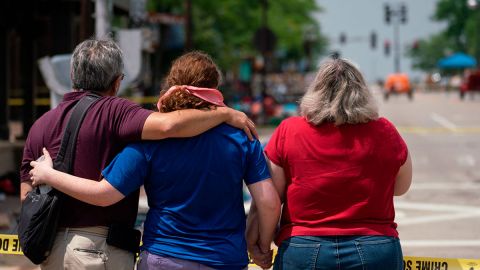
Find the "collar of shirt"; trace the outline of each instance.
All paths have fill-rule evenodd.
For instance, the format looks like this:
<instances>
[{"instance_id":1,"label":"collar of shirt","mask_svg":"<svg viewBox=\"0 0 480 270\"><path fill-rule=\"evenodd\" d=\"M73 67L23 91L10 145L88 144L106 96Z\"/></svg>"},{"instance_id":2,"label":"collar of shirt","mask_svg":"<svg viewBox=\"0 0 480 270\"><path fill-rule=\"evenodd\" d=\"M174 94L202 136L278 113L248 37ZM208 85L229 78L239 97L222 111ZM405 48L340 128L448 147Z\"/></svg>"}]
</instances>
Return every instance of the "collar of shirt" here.
<instances>
[{"instance_id":1,"label":"collar of shirt","mask_svg":"<svg viewBox=\"0 0 480 270\"><path fill-rule=\"evenodd\" d=\"M63 101L70 101L78 99L82 97L87 94L87 91L82 91L83 90L79 91L74 91L64 94Z\"/></svg>"}]
</instances>

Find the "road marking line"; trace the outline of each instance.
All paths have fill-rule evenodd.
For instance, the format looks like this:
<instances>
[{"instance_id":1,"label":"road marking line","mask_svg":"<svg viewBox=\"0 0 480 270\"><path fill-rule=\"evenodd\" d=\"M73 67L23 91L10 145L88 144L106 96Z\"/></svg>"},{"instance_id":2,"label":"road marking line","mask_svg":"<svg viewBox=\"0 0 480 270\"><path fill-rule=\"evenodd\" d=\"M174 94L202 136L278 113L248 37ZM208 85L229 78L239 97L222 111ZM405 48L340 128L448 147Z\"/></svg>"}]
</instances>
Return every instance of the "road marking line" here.
<instances>
[{"instance_id":1,"label":"road marking line","mask_svg":"<svg viewBox=\"0 0 480 270\"><path fill-rule=\"evenodd\" d=\"M430 163L430 159L426 156L420 156L415 158L415 163L416 165L423 164L421 165L426 165Z\"/></svg>"},{"instance_id":2,"label":"road marking line","mask_svg":"<svg viewBox=\"0 0 480 270\"><path fill-rule=\"evenodd\" d=\"M480 132L480 127L472 126L474 127L458 127L453 129L444 127L429 127L407 126L397 126L398 131L403 134L420 134L418 135L437 134L479 134ZM262 135L259 140L262 144L267 143L271 136Z\"/></svg>"},{"instance_id":3,"label":"road marking line","mask_svg":"<svg viewBox=\"0 0 480 270\"><path fill-rule=\"evenodd\" d=\"M400 201L395 201L395 208L403 209L418 210L422 210L438 212L468 212L474 214L480 214L480 208L471 206L462 205L440 204L424 203L420 203Z\"/></svg>"},{"instance_id":4,"label":"road marking line","mask_svg":"<svg viewBox=\"0 0 480 270\"><path fill-rule=\"evenodd\" d=\"M447 221L463 219L475 218L480 217L480 213L475 214L475 213L464 212L462 213L452 213L437 215L430 215L418 217L404 217L397 219L396 220L400 227L408 225L410 225L428 223L436 222L441 221Z\"/></svg>"},{"instance_id":5,"label":"road marking line","mask_svg":"<svg viewBox=\"0 0 480 270\"><path fill-rule=\"evenodd\" d=\"M396 220L400 227L403 226L418 224L429 223L441 221L449 221L463 219L475 218L480 217L480 208L468 206L460 205L431 204L427 203L416 203L396 201L395 204L395 208L401 210L409 209L412 210L419 210L437 212L436 214L424 214L420 216L399 216ZM442 211L443 213L437 213Z\"/></svg>"},{"instance_id":6,"label":"road marking line","mask_svg":"<svg viewBox=\"0 0 480 270\"><path fill-rule=\"evenodd\" d=\"M480 133L480 127L465 127L452 129L443 127L428 127L430 128L425 127L405 126L398 126L397 128L401 133L424 134L438 133L439 134L449 133L468 134L476 134Z\"/></svg>"},{"instance_id":7,"label":"road marking line","mask_svg":"<svg viewBox=\"0 0 480 270\"><path fill-rule=\"evenodd\" d=\"M401 243L402 247L476 247L480 246L480 240L401 240Z\"/></svg>"},{"instance_id":8,"label":"road marking line","mask_svg":"<svg viewBox=\"0 0 480 270\"><path fill-rule=\"evenodd\" d=\"M444 117L436 113L431 113L431 116L432 120L443 126L448 129L454 131L457 129L457 126L453 123Z\"/></svg>"},{"instance_id":9,"label":"road marking line","mask_svg":"<svg viewBox=\"0 0 480 270\"><path fill-rule=\"evenodd\" d=\"M474 167L476 163L476 162L475 158L471 155L467 155L469 154L465 155L464 155L457 157L457 163L462 166L469 167Z\"/></svg>"},{"instance_id":10,"label":"road marking line","mask_svg":"<svg viewBox=\"0 0 480 270\"><path fill-rule=\"evenodd\" d=\"M477 192L475 189L480 189L480 184L469 182L458 183L446 182L436 182L432 183L428 182L413 182L411 187L410 190L471 190Z\"/></svg>"},{"instance_id":11,"label":"road marking line","mask_svg":"<svg viewBox=\"0 0 480 270\"><path fill-rule=\"evenodd\" d=\"M402 211L400 211L396 210L395 212L395 216L396 220L398 219L405 218L407 216L406 212Z\"/></svg>"}]
</instances>

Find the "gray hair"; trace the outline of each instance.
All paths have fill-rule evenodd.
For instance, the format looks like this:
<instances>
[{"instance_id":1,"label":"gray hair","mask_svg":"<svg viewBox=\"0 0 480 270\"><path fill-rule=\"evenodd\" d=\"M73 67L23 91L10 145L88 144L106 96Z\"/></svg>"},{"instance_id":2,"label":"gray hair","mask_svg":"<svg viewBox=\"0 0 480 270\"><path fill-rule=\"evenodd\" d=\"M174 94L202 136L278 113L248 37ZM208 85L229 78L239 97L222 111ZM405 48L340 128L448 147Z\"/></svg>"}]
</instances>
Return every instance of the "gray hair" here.
<instances>
[{"instance_id":1,"label":"gray hair","mask_svg":"<svg viewBox=\"0 0 480 270\"><path fill-rule=\"evenodd\" d=\"M321 65L315 79L311 84L302 98L300 104L300 112L311 124L318 125L325 122L334 122L336 125L364 123L378 118L378 110L373 96L368 89L361 73L353 64L344 59L333 59L325 62Z\"/></svg>"},{"instance_id":2,"label":"gray hair","mask_svg":"<svg viewBox=\"0 0 480 270\"><path fill-rule=\"evenodd\" d=\"M121 75L124 67L122 51L120 49L114 41L108 39L102 40L89 39L79 44L74 51L71 60L71 76L73 88L86 90L103 92L109 89L117 77Z\"/></svg>"}]
</instances>

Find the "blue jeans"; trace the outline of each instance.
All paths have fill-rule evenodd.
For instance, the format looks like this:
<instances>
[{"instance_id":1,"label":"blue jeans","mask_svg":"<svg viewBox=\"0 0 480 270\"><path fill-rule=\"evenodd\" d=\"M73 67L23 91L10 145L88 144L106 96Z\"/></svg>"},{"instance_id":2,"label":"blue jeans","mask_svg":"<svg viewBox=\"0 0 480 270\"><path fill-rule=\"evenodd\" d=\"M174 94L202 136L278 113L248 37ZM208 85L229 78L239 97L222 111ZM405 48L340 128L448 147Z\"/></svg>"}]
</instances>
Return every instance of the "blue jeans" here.
<instances>
[{"instance_id":1,"label":"blue jeans","mask_svg":"<svg viewBox=\"0 0 480 270\"><path fill-rule=\"evenodd\" d=\"M296 236L283 241L280 246L277 255L275 259L274 270L304 270L308 269L323 270L386 270L403 270L403 257L399 239L385 236L350 236L326 237L304 236Z\"/></svg>"}]
</instances>

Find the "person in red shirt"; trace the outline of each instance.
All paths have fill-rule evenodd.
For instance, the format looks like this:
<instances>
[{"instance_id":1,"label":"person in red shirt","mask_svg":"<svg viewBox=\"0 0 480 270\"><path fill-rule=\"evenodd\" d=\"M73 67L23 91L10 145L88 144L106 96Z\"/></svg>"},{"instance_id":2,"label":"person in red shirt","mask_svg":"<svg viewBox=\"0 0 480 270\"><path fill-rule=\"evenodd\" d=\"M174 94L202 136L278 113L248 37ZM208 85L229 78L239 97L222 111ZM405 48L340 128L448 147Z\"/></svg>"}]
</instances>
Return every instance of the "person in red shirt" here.
<instances>
[{"instance_id":1,"label":"person in red shirt","mask_svg":"<svg viewBox=\"0 0 480 270\"><path fill-rule=\"evenodd\" d=\"M401 270L403 266L402 252L394 220L395 214L393 200L394 195L401 195L408 191L412 177L412 165L406 144L394 126L387 119L378 116L378 110L361 74L355 66L343 59L333 59L322 64L315 79L303 97L300 104L301 116L284 120L275 131L265 149L270 165L273 179L283 203L283 208L280 226L275 242L279 248L273 269L378 269ZM247 239L255 239L256 229L256 210L253 206L248 222ZM253 247L253 240L247 244Z\"/></svg>"}]
</instances>

